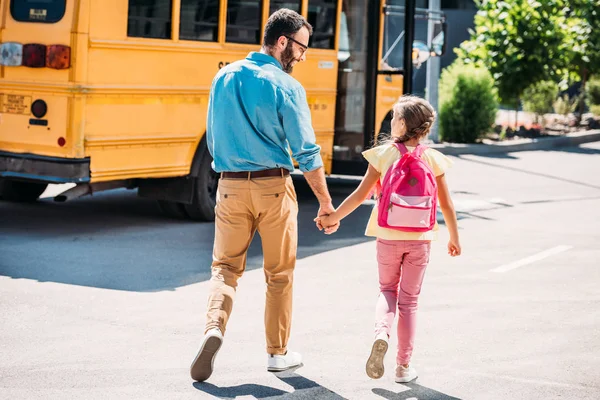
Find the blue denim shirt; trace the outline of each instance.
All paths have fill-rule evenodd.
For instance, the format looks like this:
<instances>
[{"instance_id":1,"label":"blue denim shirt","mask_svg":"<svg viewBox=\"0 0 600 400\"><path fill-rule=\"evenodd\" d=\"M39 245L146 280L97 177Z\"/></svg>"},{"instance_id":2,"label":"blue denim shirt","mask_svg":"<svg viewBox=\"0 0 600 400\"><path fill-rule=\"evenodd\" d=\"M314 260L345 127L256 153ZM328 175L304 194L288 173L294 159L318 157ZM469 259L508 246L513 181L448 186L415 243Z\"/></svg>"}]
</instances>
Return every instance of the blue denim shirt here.
<instances>
[{"instance_id":1,"label":"blue denim shirt","mask_svg":"<svg viewBox=\"0 0 600 400\"><path fill-rule=\"evenodd\" d=\"M213 80L209 99L207 123L207 146L214 159L212 166L216 172L228 172L255 171L280 167L294 171L293 161L288 149L290 149L302 172L311 171L323 166L320 149L316 142L305 91L298 81L283 71L280 64L275 58L261 53L251 52L246 59L235 62L222 68Z\"/></svg>"}]
</instances>

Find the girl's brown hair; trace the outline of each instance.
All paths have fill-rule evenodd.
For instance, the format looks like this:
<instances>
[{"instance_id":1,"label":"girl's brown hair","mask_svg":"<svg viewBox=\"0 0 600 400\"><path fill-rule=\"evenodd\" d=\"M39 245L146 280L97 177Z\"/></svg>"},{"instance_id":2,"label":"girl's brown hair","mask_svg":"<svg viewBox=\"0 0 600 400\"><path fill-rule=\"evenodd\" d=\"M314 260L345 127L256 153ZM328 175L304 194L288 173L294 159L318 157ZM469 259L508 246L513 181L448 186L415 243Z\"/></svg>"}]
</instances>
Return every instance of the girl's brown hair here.
<instances>
[{"instance_id":1,"label":"girl's brown hair","mask_svg":"<svg viewBox=\"0 0 600 400\"><path fill-rule=\"evenodd\" d=\"M406 131L404 135L400 137L392 138L394 142L401 143L415 138L420 140L428 135L435 120L436 116L436 112L428 101L418 97L410 95L404 95L394 104L393 109L394 116L404 120L406 125Z\"/></svg>"}]
</instances>

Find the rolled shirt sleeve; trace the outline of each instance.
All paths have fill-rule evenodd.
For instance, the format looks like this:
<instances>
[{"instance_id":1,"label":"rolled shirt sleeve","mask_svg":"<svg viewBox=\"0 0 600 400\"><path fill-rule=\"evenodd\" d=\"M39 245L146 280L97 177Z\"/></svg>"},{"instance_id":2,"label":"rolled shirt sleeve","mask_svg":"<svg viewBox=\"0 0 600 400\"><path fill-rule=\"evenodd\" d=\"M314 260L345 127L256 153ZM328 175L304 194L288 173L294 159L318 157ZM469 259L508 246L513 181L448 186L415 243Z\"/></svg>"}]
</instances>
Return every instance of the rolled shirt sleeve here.
<instances>
[{"instance_id":1,"label":"rolled shirt sleeve","mask_svg":"<svg viewBox=\"0 0 600 400\"><path fill-rule=\"evenodd\" d=\"M311 115L308 106L304 88L300 87L283 94L284 98L280 113L286 138L291 149L293 158L297 161L302 172L309 172L317 169L323 166L322 158L320 154L321 147L316 144L315 134L312 126Z\"/></svg>"}]
</instances>

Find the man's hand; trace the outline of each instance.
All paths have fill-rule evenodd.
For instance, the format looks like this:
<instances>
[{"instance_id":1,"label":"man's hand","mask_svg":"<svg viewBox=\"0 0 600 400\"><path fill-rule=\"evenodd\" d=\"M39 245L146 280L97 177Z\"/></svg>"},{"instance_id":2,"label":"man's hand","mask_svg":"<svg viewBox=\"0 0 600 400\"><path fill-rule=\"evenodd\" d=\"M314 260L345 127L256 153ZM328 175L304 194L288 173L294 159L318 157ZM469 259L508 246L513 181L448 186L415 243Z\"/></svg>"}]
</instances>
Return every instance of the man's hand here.
<instances>
[{"instance_id":1,"label":"man's hand","mask_svg":"<svg viewBox=\"0 0 600 400\"><path fill-rule=\"evenodd\" d=\"M321 221L317 218L316 221L317 228L321 231L324 229L326 234L330 234L335 233L339 228L340 224L338 221L334 226L326 227L322 226ZM317 217L321 216L328 215L335 211L334 207L330 202L325 204L321 204L318 213Z\"/></svg>"}]
</instances>

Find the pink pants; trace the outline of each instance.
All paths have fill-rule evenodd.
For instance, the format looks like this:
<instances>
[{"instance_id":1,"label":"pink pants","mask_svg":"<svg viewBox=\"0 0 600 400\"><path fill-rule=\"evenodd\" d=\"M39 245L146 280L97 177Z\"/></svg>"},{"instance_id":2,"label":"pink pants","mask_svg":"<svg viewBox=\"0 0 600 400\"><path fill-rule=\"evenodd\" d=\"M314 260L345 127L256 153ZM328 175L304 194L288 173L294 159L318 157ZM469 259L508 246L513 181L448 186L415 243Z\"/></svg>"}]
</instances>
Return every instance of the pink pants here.
<instances>
[{"instance_id":1,"label":"pink pants","mask_svg":"<svg viewBox=\"0 0 600 400\"><path fill-rule=\"evenodd\" d=\"M399 316L397 328L398 342L398 350L396 360L397 364L409 364L413 350L416 322L417 305L423 279L429 259L431 242L427 241L410 241L377 239L377 254L379 274L380 293L376 307L376 321L375 334L385 333L390 334L396 313L396 307L398 308Z\"/></svg>"}]
</instances>

